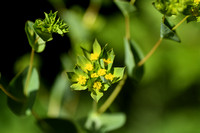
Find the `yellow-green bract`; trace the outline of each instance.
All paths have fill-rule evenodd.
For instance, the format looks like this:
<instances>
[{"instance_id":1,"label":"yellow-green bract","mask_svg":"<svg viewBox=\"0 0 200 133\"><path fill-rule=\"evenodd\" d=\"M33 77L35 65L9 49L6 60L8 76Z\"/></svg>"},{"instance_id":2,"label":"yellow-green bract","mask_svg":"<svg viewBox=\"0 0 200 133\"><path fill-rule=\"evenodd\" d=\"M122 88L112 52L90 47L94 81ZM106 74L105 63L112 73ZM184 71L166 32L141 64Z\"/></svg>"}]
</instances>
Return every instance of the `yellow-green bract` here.
<instances>
[{"instance_id":1,"label":"yellow-green bract","mask_svg":"<svg viewBox=\"0 0 200 133\"><path fill-rule=\"evenodd\" d=\"M91 96L97 103L102 96L103 96L103 92L107 90L111 85L117 82L123 78L124 72L125 67L112 67L114 60L115 57L113 49L109 50L108 51L106 45L105 47L101 49L101 47L97 41L96 39L93 45L93 52L91 53L86 50L82 48L84 55L81 55L77 57L77 64L74 69L73 72L67 72L67 74L69 78L73 83L72 82L71 88L74 90L84 90L89 89L87 90L91 92Z\"/></svg>"}]
</instances>

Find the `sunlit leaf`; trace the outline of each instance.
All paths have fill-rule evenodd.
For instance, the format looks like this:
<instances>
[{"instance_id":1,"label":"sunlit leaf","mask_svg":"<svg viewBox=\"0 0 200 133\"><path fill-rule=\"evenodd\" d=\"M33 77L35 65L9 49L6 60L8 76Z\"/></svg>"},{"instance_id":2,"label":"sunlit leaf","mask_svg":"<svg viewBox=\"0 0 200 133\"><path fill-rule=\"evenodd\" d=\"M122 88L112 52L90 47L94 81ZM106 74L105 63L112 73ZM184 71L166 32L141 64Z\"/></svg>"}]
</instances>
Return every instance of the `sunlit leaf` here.
<instances>
[{"instance_id":1,"label":"sunlit leaf","mask_svg":"<svg viewBox=\"0 0 200 133\"><path fill-rule=\"evenodd\" d=\"M36 93L39 88L39 78L38 73L36 68L33 68L32 71L27 88L25 88L25 86L27 78L28 70L29 67L27 67L24 71L20 73L15 77L13 79L10 83L9 86L9 93L17 99L19 100L14 100L8 97L8 105L13 112L18 115L26 115L30 114L30 112L34 103L36 97ZM27 90L27 93L25 95L25 89Z\"/></svg>"},{"instance_id":2,"label":"sunlit leaf","mask_svg":"<svg viewBox=\"0 0 200 133\"><path fill-rule=\"evenodd\" d=\"M100 115L95 113L91 113L93 114L90 114L85 124L86 129L91 130L93 130L93 132L104 133L111 131L112 131L121 127L125 124L126 120L126 118L125 114L121 113L111 113L113 114L105 113Z\"/></svg>"},{"instance_id":3,"label":"sunlit leaf","mask_svg":"<svg viewBox=\"0 0 200 133\"><path fill-rule=\"evenodd\" d=\"M28 41L30 45L36 52L40 52L44 51L46 44L46 43L35 31L33 27L34 23L31 21L27 21L25 25L25 30L28 40Z\"/></svg>"}]
</instances>

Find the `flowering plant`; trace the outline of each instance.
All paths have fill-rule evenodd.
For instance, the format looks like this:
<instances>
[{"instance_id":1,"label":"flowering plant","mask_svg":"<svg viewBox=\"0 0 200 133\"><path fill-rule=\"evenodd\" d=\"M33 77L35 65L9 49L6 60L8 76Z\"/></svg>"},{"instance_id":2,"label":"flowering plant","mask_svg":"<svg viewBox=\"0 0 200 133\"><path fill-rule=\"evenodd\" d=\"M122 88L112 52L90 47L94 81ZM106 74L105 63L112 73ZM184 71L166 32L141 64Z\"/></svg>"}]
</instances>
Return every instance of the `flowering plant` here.
<instances>
[{"instance_id":1,"label":"flowering plant","mask_svg":"<svg viewBox=\"0 0 200 133\"><path fill-rule=\"evenodd\" d=\"M102 96L103 96L103 92L107 90L111 85L117 82L123 78L124 72L125 67L112 67L113 63L115 57L113 49L109 50L108 51L106 45L102 50L100 45L96 39L93 45L93 53L91 53L85 49L83 48L82 48L84 55L79 55L77 58L77 64L75 67L73 72L67 72L67 74L69 78L73 83L70 87L74 90L84 90L89 89L87 90L91 92L91 96L97 103Z\"/></svg>"}]
</instances>

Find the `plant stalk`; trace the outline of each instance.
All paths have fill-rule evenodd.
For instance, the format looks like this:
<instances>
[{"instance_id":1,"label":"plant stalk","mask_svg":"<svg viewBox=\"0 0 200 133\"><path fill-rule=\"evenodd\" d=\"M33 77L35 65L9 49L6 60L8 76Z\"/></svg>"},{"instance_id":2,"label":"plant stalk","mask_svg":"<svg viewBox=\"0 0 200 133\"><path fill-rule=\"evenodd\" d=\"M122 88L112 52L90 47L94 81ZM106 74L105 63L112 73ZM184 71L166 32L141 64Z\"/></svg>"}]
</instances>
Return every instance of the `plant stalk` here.
<instances>
[{"instance_id":1,"label":"plant stalk","mask_svg":"<svg viewBox=\"0 0 200 133\"><path fill-rule=\"evenodd\" d=\"M130 20L129 15L126 15L125 18L125 33L127 40L130 40Z\"/></svg>"},{"instance_id":2,"label":"plant stalk","mask_svg":"<svg viewBox=\"0 0 200 133\"><path fill-rule=\"evenodd\" d=\"M113 102L121 90L123 86L124 85L127 78L127 74L125 74L123 78L118 84L112 93L104 103L98 110L97 113L101 114L105 112L110 106Z\"/></svg>"},{"instance_id":3,"label":"plant stalk","mask_svg":"<svg viewBox=\"0 0 200 133\"><path fill-rule=\"evenodd\" d=\"M176 30L187 18L191 15L188 15L186 16L177 24L172 28L172 30Z\"/></svg>"},{"instance_id":4,"label":"plant stalk","mask_svg":"<svg viewBox=\"0 0 200 133\"><path fill-rule=\"evenodd\" d=\"M33 64L34 56L34 49L32 48L30 60L28 72L25 84L25 88L24 92L25 90L24 94L27 95L28 93L28 89L27 91L29 83L32 71Z\"/></svg>"},{"instance_id":5,"label":"plant stalk","mask_svg":"<svg viewBox=\"0 0 200 133\"><path fill-rule=\"evenodd\" d=\"M151 50L141 61L137 64L139 67L143 65L151 56L155 51L161 43L163 39L163 38L160 37L160 38Z\"/></svg>"}]
</instances>

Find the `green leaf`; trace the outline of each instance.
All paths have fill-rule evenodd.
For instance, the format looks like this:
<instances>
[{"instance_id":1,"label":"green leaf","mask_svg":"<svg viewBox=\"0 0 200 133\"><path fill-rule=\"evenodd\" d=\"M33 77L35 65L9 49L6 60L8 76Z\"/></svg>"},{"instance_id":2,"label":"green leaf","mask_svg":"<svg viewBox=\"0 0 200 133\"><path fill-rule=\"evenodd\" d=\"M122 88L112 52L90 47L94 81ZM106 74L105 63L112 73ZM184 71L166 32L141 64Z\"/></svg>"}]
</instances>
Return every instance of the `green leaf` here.
<instances>
[{"instance_id":1,"label":"green leaf","mask_svg":"<svg viewBox=\"0 0 200 133\"><path fill-rule=\"evenodd\" d=\"M7 101L8 103L9 108L17 115L29 115L31 111L33 105L36 97L36 93L39 88L39 78L38 73L36 68L32 68L32 71L29 82L28 86L29 87L25 88L25 83L27 79L28 70L28 66L24 71L20 73L15 77L13 79L10 83L9 86L9 93L13 96L18 99L17 101L12 99L8 97ZM27 90L27 94L25 95L24 93L25 89Z\"/></svg>"},{"instance_id":2,"label":"green leaf","mask_svg":"<svg viewBox=\"0 0 200 133\"><path fill-rule=\"evenodd\" d=\"M168 19L164 19L164 23L162 22L161 24L160 37L163 38L172 40L177 42L181 42L179 37L178 36L175 31L171 30L172 28L172 27L167 20Z\"/></svg>"},{"instance_id":3,"label":"green leaf","mask_svg":"<svg viewBox=\"0 0 200 133\"><path fill-rule=\"evenodd\" d=\"M111 113L105 113L100 115L95 113L91 113L93 114L90 114L85 124L86 129L91 130L89 131L93 130L93 132L104 133L115 130L121 127L125 124L126 118L125 114L123 113L115 113L109 114Z\"/></svg>"},{"instance_id":4,"label":"green leaf","mask_svg":"<svg viewBox=\"0 0 200 133\"><path fill-rule=\"evenodd\" d=\"M65 132L74 133L78 133L78 131L75 125L72 121L64 119L52 118L43 118L45 119L41 119L37 121L38 126L39 126L44 133L67 133Z\"/></svg>"},{"instance_id":5,"label":"green leaf","mask_svg":"<svg viewBox=\"0 0 200 133\"><path fill-rule=\"evenodd\" d=\"M117 77L118 78L117 81L114 82L116 82L122 79L124 74L125 67L114 67L114 74L113 72L114 77Z\"/></svg>"},{"instance_id":6,"label":"green leaf","mask_svg":"<svg viewBox=\"0 0 200 133\"><path fill-rule=\"evenodd\" d=\"M87 70L85 68L86 64L91 64L91 63L85 56L79 55L77 58L77 63L81 68L82 70L86 72Z\"/></svg>"},{"instance_id":7,"label":"green leaf","mask_svg":"<svg viewBox=\"0 0 200 133\"><path fill-rule=\"evenodd\" d=\"M139 82L141 79L144 73L144 66L140 66L140 67L137 66L138 62L142 59L143 55L139 47L136 42L135 43L132 39L131 41L126 39L124 39L125 51L125 62L127 69L128 73L128 77L129 76L135 80L137 82Z\"/></svg>"},{"instance_id":8,"label":"green leaf","mask_svg":"<svg viewBox=\"0 0 200 133\"><path fill-rule=\"evenodd\" d=\"M78 83L74 83L76 84L72 84L70 87L74 90L86 90L87 88L87 86L83 86Z\"/></svg>"},{"instance_id":9,"label":"green leaf","mask_svg":"<svg viewBox=\"0 0 200 133\"><path fill-rule=\"evenodd\" d=\"M27 21L25 25L25 30L28 40L28 41L30 45L35 51L39 53L40 52L44 51L46 44L46 42L39 36L38 35L35 31L33 27L34 23L31 21Z\"/></svg>"},{"instance_id":10,"label":"green leaf","mask_svg":"<svg viewBox=\"0 0 200 133\"><path fill-rule=\"evenodd\" d=\"M78 75L73 72L67 72L67 75L71 82L77 82Z\"/></svg>"},{"instance_id":11,"label":"green leaf","mask_svg":"<svg viewBox=\"0 0 200 133\"><path fill-rule=\"evenodd\" d=\"M114 0L115 4L116 4L123 14L125 16L130 15L128 14L136 10L136 8L128 1L118 0Z\"/></svg>"},{"instance_id":12,"label":"green leaf","mask_svg":"<svg viewBox=\"0 0 200 133\"><path fill-rule=\"evenodd\" d=\"M101 52L101 47L97 40L95 39L94 43L93 44L93 53L97 53L99 56Z\"/></svg>"},{"instance_id":13,"label":"green leaf","mask_svg":"<svg viewBox=\"0 0 200 133\"><path fill-rule=\"evenodd\" d=\"M35 31L40 37L41 38L45 41L49 41L53 40L52 33L49 33L41 31L41 29L39 29L35 26L37 25L33 25Z\"/></svg>"},{"instance_id":14,"label":"green leaf","mask_svg":"<svg viewBox=\"0 0 200 133\"><path fill-rule=\"evenodd\" d=\"M91 96L98 104L98 102L103 95L103 93L98 91L93 91L91 92Z\"/></svg>"}]
</instances>

